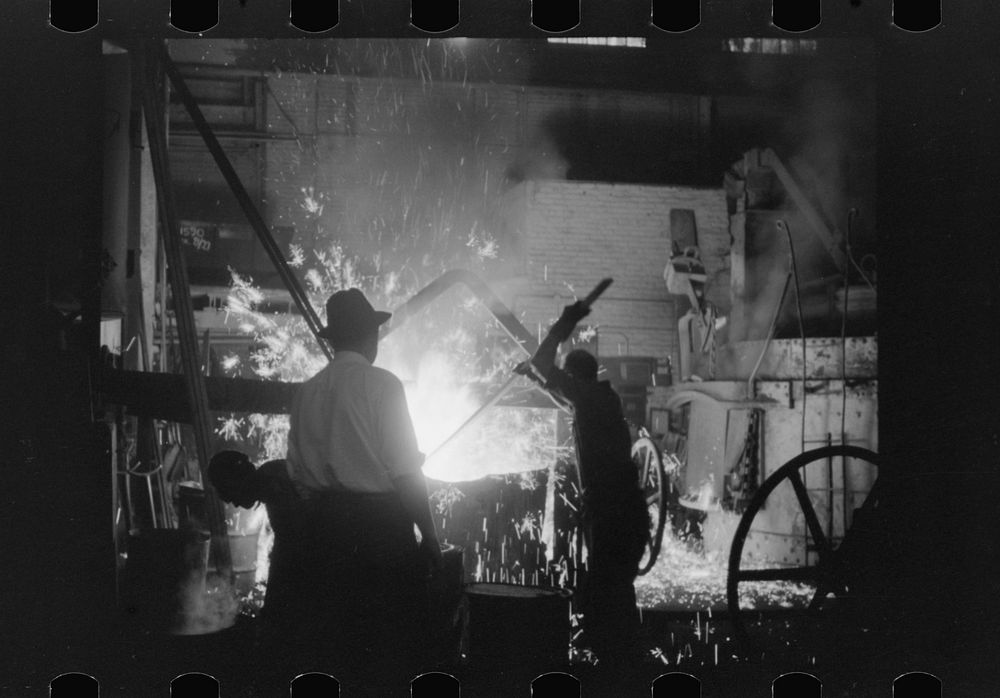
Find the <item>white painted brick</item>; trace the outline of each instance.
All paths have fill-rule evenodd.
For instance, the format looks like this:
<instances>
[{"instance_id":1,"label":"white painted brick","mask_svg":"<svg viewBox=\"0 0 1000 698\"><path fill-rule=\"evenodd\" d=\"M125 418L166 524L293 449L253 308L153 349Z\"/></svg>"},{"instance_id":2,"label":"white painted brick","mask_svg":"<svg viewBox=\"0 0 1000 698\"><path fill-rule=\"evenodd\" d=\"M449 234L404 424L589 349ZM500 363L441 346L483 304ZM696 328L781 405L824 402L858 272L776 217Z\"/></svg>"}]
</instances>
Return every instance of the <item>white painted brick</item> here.
<instances>
[{"instance_id":1,"label":"white painted brick","mask_svg":"<svg viewBox=\"0 0 1000 698\"><path fill-rule=\"evenodd\" d=\"M524 231L532 293L536 296L518 299L528 321L548 327L563 306L572 300L570 288L582 296L603 276L612 276L616 281L587 318L612 337L625 336L632 355L670 356L677 361L676 298L666 291L662 275L670 253L669 212L673 207L694 209L703 259L716 287L708 298L724 309L728 301L728 254L729 234L724 192L716 189L605 184L594 182L571 182L547 180L526 184Z\"/></svg>"}]
</instances>

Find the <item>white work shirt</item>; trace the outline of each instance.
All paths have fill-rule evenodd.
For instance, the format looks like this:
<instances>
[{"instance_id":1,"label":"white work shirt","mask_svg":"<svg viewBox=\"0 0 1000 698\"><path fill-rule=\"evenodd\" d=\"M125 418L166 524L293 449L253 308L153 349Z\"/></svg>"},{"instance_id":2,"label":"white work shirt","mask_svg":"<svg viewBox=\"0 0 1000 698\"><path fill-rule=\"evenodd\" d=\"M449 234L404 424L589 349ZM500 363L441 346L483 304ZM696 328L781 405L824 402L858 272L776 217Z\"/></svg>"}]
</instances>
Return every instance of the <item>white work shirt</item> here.
<instances>
[{"instance_id":1,"label":"white work shirt","mask_svg":"<svg viewBox=\"0 0 1000 698\"><path fill-rule=\"evenodd\" d=\"M307 496L311 492L332 490L371 493L394 492L393 479L420 472L425 456L419 451L402 384L392 373L374 366L360 353L339 350L327 367L303 384L297 392L291 408L287 458L289 473L300 495Z\"/></svg>"}]
</instances>

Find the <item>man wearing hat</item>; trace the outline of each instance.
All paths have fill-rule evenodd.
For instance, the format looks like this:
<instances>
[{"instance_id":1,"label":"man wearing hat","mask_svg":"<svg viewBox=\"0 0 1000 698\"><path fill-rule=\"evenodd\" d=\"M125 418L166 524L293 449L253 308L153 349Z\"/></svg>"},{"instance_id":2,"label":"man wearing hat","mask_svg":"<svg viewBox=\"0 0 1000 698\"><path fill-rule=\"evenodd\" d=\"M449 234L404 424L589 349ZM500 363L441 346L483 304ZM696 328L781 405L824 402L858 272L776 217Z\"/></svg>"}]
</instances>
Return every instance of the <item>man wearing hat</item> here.
<instances>
[{"instance_id":1,"label":"man wearing hat","mask_svg":"<svg viewBox=\"0 0 1000 698\"><path fill-rule=\"evenodd\" d=\"M334 360L298 389L291 408L287 458L289 475L301 499L310 542L314 545L318 611L304 632L322 648L317 661L325 662L350 684L353 676L364 682L387 675L387 669L398 669L398 678L407 682L419 668L420 632L425 626L427 572L441 568L441 550L430 511L427 487L421 469L424 457L418 448L401 381L390 372L372 365L377 355L380 326L390 318L390 313L375 310L358 288L334 292L327 302L327 325L321 332L334 350ZM422 538L418 545L414 526Z\"/></svg>"}]
</instances>

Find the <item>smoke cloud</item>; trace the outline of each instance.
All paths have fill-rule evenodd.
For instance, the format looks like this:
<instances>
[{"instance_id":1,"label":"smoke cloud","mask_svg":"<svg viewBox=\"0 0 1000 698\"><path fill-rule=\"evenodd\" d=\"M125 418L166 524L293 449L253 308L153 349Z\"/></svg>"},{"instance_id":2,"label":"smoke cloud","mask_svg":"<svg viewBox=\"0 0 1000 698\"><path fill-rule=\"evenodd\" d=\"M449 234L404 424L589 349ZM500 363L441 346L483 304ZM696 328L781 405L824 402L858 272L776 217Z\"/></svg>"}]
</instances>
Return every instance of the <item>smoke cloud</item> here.
<instances>
[{"instance_id":1,"label":"smoke cloud","mask_svg":"<svg viewBox=\"0 0 1000 698\"><path fill-rule=\"evenodd\" d=\"M802 66L805 75L788 101L785 118L773 131L768 142L758 143L758 148L772 147L829 231L842 242L847 230L848 210L854 207L862 212L861 221L875 221L875 97L873 76L869 67L870 47L863 43L833 40L822 43L825 49ZM791 267L789 244L784 233L773 224L778 217L786 220L791 231L807 335L824 332L827 292L842 285L842 272L837 268L818 233L798 211L800 203L786 193L784 199L771 202L762 207L775 210L774 218L761 218L751 225L748 218L748 238L754 236L751 252L756 256L748 261L756 276L752 284L754 291L745 319L746 339L765 339ZM798 336L794 281L785 297L777 336ZM874 231L861 225L851 233L851 249L856 260L874 248ZM773 66L774 62L760 62L765 66Z\"/></svg>"},{"instance_id":2,"label":"smoke cloud","mask_svg":"<svg viewBox=\"0 0 1000 698\"><path fill-rule=\"evenodd\" d=\"M192 572L184 585L179 592L180 600L180 609L172 634L181 635L198 635L216 632L230 627L235 623L240 608L235 591L230 584L215 575L211 576L213 581L206 583L203 570Z\"/></svg>"}]
</instances>

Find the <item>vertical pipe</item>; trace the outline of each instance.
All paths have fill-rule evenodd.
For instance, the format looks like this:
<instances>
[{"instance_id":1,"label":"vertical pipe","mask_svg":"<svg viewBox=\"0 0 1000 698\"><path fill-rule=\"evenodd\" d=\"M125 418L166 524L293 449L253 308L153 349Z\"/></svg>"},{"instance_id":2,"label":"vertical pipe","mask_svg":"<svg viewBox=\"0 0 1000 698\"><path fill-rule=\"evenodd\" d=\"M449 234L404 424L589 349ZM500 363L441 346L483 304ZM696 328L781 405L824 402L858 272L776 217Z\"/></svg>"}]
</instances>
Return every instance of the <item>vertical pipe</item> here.
<instances>
[{"instance_id":1,"label":"vertical pipe","mask_svg":"<svg viewBox=\"0 0 1000 698\"><path fill-rule=\"evenodd\" d=\"M160 321L160 355L159 372L169 372L169 342L168 327L169 323L167 311L167 268L165 251L161 240L157 248L157 254L159 258L159 280L158 285L159 289Z\"/></svg>"},{"instance_id":2,"label":"vertical pipe","mask_svg":"<svg viewBox=\"0 0 1000 698\"><path fill-rule=\"evenodd\" d=\"M796 258L791 233L786 221L778 220L775 225L786 234L788 245L792 274L795 284L796 305L797 315L802 351L803 376L802 418L800 451L805 452L806 397L806 383L808 374L807 357L807 348L801 303L800 285L797 270Z\"/></svg>"},{"instance_id":3,"label":"vertical pipe","mask_svg":"<svg viewBox=\"0 0 1000 698\"><path fill-rule=\"evenodd\" d=\"M849 473L848 468L848 459L845 455L841 460L843 491L843 521L845 536L849 526L849 514L851 510L849 499L852 495L848 478Z\"/></svg>"},{"instance_id":4,"label":"vertical pipe","mask_svg":"<svg viewBox=\"0 0 1000 698\"><path fill-rule=\"evenodd\" d=\"M115 473L115 479L122 475L125 488L125 499L128 512L129 530L136 528L136 514L132 496L132 489L130 475L127 468L122 468L119 462L119 457L117 439L117 424L111 421L113 436L111 441L112 447L112 461Z\"/></svg>"},{"instance_id":5,"label":"vertical pipe","mask_svg":"<svg viewBox=\"0 0 1000 698\"><path fill-rule=\"evenodd\" d=\"M828 495L827 498L828 510L827 517L828 521L827 532L827 536L829 540L833 540L834 520L834 492L833 469L833 456L827 458ZM832 446L832 434L827 433L826 446Z\"/></svg>"},{"instance_id":6,"label":"vertical pipe","mask_svg":"<svg viewBox=\"0 0 1000 698\"><path fill-rule=\"evenodd\" d=\"M755 397L754 380L769 346L775 332L776 328L792 277L791 273L787 274L779 300L775 308L764 345L747 382L747 393L750 398Z\"/></svg>"},{"instance_id":7,"label":"vertical pipe","mask_svg":"<svg viewBox=\"0 0 1000 698\"><path fill-rule=\"evenodd\" d=\"M848 308L848 295L849 281L848 276L850 265L845 262L843 278L844 298L842 312L841 339L841 370L842 392L841 427L841 445L847 445L846 424L847 379L846 374L846 327ZM850 507L848 501L849 496L847 459L845 456L842 460L843 496L843 521L845 536L848 528L848 515ZM853 220L857 213L857 209L851 208L848 212L847 227L845 238L845 255L847 260L851 261L850 242Z\"/></svg>"},{"instance_id":8,"label":"vertical pipe","mask_svg":"<svg viewBox=\"0 0 1000 698\"><path fill-rule=\"evenodd\" d=\"M146 482L147 495L149 500L153 528L157 528L161 527L157 512L153 490L152 479L152 473L142 475Z\"/></svg>"},{"instance_id":9,"label":"vertical pipe","mask_svg":"<svg viewBox=\"0 0 1000 698\"><path fill-rule=\"evenodd\" d=\"M104 114L107 121L103 150L102 244L109 261L101 288L101 312L104 317L122 319L122 341L119 347L108 347L114 353L121 352L122 368L130 368L124 349L128 338L134 335L133 319L130 314L127 272L129 225L129 169L131 156L129 132L130 110L130 73L129 56L123 53L107 54L102 55L104 78Z\"/></svg>"},{"instance_id":10,"label":"vertical pipe","mask_svg":"<svg viewBox=\"0 0 1000 698\"><path fill-rule=\"evenodd\" d=\"M848 308L848 297L849 281L848 277L849 265L845 263L843 278L844 299L842 313L841 338L842 343L841 348L842 352L841 359L842 399L841 430L841 445L846 444L846 410L847 390L846 367L846 327ZM847 232L845 236L846 259L851 260L850 247L850 242L853 219L857 212L853 207L848 213Z\"/></svg>"}]
</instances>

